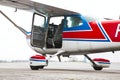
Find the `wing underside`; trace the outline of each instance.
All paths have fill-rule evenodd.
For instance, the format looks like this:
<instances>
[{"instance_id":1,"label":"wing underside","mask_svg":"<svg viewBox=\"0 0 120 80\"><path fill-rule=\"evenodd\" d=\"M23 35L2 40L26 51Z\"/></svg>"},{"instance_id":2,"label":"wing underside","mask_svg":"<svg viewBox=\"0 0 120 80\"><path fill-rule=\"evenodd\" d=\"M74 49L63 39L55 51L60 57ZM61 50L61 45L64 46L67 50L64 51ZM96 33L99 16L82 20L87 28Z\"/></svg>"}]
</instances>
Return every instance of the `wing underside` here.
<instances>
[{"instance_id":1,"label":"wing underside","mask_svg":"<svg viewBox=\"0 0 120 80\"><path fill-rule=\"evenodd\" d=\"M36 2L29 0L0 0L0 5L2 5L12 7L19 9L28 10L28 11L37 12L47 15L53 16L68 15L75 14L79 14L76 12L71 11L58 8L51 6Z\"/></svg>"}]
</instances>

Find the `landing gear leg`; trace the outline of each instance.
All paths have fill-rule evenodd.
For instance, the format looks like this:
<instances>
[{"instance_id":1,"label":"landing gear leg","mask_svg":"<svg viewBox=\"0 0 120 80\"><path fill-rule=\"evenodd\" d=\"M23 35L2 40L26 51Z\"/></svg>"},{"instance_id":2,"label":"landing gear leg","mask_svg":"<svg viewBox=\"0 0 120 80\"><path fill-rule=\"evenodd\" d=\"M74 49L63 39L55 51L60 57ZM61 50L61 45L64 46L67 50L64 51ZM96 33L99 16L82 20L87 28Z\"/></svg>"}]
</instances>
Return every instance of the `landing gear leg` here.
<instances>
[{"instance_id":1,"label":"landing gear leg","mask_svg":"<svg viewBox=\"0 0 120 80\"><path fill-rule=\"evenodd\" d=\"M94 65L92 65L94 69L95 70L102 70L104 68L102 66L98 66L89 56L85 54L84 56Z\"/></svg>"}]
</instances>

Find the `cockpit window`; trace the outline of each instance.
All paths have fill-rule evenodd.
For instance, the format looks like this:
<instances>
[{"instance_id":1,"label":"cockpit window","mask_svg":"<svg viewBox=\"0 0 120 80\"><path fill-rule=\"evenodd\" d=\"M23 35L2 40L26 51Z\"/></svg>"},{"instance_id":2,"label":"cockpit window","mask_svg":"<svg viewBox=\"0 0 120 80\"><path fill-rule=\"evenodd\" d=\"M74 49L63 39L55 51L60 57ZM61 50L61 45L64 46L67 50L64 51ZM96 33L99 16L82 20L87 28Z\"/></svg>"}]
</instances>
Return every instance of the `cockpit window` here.
<instances>
[{"instance_id":1,"label":"cockpit window","mask_svg":"<svg viewBox=\"0 0 120 80\"><path fill-rule=\"evenodd\" d=\"M72 17L67 17L66 21L67 19L67 23L66 24L68 25L65 25L69 28L79 26L83 24L82 20L78 17L70 16Z\"/></svg>"},{"instance_id":2,"label":"cockpit window","mask_svg":"<svg viewBox=\"0 0 120 80\"><path fill-rule=\"evenodd\" d=\"M88 23L89 22L101 20L106 20L104 19L99 17L95 17L94 15L94 17L90 16L84 16Z\"/></svg>"},{"instance_id":3,"label":"cockpit window","mask_svg":"<svg viewBox=\"0 0 120 80\"><path fill-rule=\"evenodd\" d=\"M53 24L57 25L61 24L62 19L64 19L64 17L62 16L58 17L53 17L50 19L50 23L48 24Z\"/></svg>"}]
</instances>

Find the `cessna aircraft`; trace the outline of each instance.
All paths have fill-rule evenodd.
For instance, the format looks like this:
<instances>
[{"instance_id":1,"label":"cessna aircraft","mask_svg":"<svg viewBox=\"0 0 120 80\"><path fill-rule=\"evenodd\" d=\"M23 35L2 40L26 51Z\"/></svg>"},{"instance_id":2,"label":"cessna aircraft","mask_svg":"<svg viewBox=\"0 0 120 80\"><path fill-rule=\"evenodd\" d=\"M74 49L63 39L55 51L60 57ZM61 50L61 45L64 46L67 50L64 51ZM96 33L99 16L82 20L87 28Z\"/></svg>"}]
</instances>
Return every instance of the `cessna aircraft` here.
<instances>
[{"instance_id":1,"label":"cessna aircraft","mask_svg":"<svg viewBox=\"0 0 120 80\"><path fill-rule=\"evenodd\" d=\"M101 70L105 67L109 67L108 66L110 63L110 61L105 59L92 59L86 54L90 54L104 52L112 52L120 50L120 20L105 20L101 21L92 17L88 16L84 16L81 14L77 12L66 10L36 2L29 0L0 0L0 5L2 5L12 7L16 9L16 10L19 9L25 10L33 12L33 16L31 32L28 32L24 29L16 24L6 15L1 10L0 13L5 17L17 28L25 35L32 49L38 53L42 54L42 56L39 55L33 56L30 58L30 66L32 70L37 70L40 68L42 68L47 65L47 60L51 59L49 58L47 59L43 56L46 56L46 54L52 55L51 58L55 56L58 56L59 61L61 61L60 57L61 55L67 57L68 57L71 55L83 55L92 63L92 67L96 70Z\"/></svg>"}]
</instances>

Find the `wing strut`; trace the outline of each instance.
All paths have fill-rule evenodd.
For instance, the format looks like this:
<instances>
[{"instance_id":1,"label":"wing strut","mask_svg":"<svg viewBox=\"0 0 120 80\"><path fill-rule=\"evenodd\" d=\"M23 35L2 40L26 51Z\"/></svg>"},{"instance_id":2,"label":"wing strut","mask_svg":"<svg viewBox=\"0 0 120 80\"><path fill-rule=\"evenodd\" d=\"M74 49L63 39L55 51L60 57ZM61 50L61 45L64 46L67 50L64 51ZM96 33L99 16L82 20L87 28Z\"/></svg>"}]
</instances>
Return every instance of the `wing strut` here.
<instances>
[{"instance_id":1,"label":"wing strut","mask_svg":"<svg viewBox=\"0 0 120 80\"><path fill-rule=\"evenodd\" d=\"M21 27L19 26L15 23L4 13L0 10L0 13L7 19L18 29L24 34L27 36L27 31Z\"/></svg>"}]
</instances>

